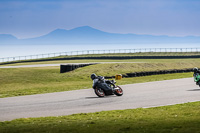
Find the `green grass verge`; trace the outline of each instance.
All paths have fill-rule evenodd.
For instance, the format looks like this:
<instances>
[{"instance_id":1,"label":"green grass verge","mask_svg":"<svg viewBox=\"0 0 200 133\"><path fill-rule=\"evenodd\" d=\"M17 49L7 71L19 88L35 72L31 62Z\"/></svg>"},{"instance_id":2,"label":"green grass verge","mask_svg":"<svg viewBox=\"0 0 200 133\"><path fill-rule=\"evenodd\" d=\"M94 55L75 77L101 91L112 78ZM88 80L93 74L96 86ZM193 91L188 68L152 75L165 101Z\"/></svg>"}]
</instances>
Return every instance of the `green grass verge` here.
<instances>
[{"instance_id":1,"label":"green grass verge","mask_svg":"<svg viewBox=\"0 0 200 133\"><path fill-rule=\"evenodd\" d=\"M123 63L105 64L101 64L93 65L81 68L71 72L60 74L59 71L60 71L59 67L50 67L28 68L16 68L0 69L0 97L7 97L25 95L37 94L55 92L74 90L82 89L91 88L92 84L90 77L91 73L95 73L99 75L106 76L112 76L116 74L123 74L131 72L149 71L154 70L178 69L187 68L191 68L195 66L200 66L200 62L196 59L186 60L165 60L157 62L143 63ZM126 84L146 82L153 81L182 78L191 77L193 73L186 73L182 74L178 74L158 75L144 77L130 78L124 78L117 83L119 84Z\"/></svg>"},{"instance_id":2,"label":"green grass verge","mask_svg":"<svg viewBox=\"0 0 200 133\"><path fill-rule=\"evenodd\" d=\"M63 132L68 133L126 133L124 132L133 133L143 133L141 132L150 133L200 133L200 102L194 102L192 103L188 103L169 106L157 107L151 108L147 108L143 109L143 108L123 110L109 111L105 111L93 113L87 113L89 114L84 113L67 116L51 117L31 118L27 118L17 119L12 121L0 122L0 129L1 133L28 133L26 132L37 133L45 132L52 133L59 133Z\"/></svg>"}]
</instances>

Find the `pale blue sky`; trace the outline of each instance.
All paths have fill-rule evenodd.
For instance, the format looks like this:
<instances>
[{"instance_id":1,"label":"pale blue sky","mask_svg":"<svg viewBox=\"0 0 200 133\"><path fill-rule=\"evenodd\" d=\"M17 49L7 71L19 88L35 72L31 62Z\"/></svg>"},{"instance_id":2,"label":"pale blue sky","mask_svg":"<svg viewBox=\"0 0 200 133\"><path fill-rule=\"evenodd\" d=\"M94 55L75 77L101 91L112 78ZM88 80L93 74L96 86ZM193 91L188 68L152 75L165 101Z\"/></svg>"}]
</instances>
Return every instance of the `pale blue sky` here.
<instances>
[{"instance_id":1,"label":"pale blue sky","mask_svg":"<svg viewBox=\"0 0 200 133\"><path fill-rule=\"evenodd\" d=\"M188 35L200 36L200 0L0 0L0 34L11 34L19 38L28 38L40 36L48 33L58 28L63 29L71 29L76 27L85 26L87 25L100 30L113 33L124 33L145 34L158 35L181 36L190 36Z\"/></svg>"}]
</instances>

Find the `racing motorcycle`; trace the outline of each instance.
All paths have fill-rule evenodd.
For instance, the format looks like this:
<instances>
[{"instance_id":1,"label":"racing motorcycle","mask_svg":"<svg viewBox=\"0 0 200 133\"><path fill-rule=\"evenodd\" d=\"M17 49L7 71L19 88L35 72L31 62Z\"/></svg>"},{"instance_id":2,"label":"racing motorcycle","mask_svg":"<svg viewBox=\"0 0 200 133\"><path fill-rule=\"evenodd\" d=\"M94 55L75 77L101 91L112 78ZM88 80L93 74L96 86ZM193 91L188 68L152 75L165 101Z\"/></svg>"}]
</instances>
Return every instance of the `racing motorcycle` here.
<instances>
[{"instance_id":1,"label":"racing motorcycle","mask_svg":"<svg viewBox=\"0 0 200 133\"><path fill-rule=\"evenodd\" d=\"M194 83L195 81L197 86L198 84L200 88L200 75L199 74L195 74L193 75L194 77Z\"/></svg>"},{"instance_id":2,"label":"racing motorcycle","mask_svg":"<svg viewBox=\"0 0 200 133\"><path fill-rule=\"evenodd\" d=\"M116 85L115 86L116 82L115 80L105 80L104 77L100 77L99 79L98 77L98 81L94 84L96 85L93 84L93 88L95 93L98 97L103 97L109 95L114 95L121 96L123 95L123 91L121 87Z\"/></svg>"}]
</instances>

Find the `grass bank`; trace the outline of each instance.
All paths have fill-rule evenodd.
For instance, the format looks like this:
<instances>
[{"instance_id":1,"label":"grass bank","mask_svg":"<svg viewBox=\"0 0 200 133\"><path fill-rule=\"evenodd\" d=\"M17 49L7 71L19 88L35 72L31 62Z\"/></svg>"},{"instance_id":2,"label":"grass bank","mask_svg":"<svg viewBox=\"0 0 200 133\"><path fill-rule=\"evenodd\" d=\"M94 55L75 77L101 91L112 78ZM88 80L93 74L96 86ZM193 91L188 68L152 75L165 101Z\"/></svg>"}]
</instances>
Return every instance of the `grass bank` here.
<instances>
[{"instance_id":1,"label":"grass bank","mask_svg":"<svg viewBox=\"0 0 200 133\"><path fill-rule=\"evenodd\" d=\"M112 61L122 62L122 60L118 59L120 60L102 59L90 59L72 60L65 60L67 59L77 57L112 57L118 56L127 57L127 56L129 57L134 56L132 57L143 56L185 56L200 55L200 52L140 52L136 53L120 53L102 54L89 54L84 55L68 56L64 55L64 56L51 57L47 58L42 58L45 59L56 59L60 58L59 60L45 61L38 61L41 59L33 59L28 61L30 62L23 62L23 60L19 61L14 61L13 64L11 60L11 64L6 64L7 67L7 65L11 66L20 65L39 64L44 64L61 63L78 63L95 62L114 62ZM142 59L133 59L134 60L125 60L128 61L132 61L136 62ZM0 66L6 66L2 63L0 63ZM159 60L157 59L149 59L152 60ZM148 59L143 59L144 60L150 60ZM65 58L66 59L61 59L61 58ZM164 59L159 59L162 60ZM125 61L124 59L123 61Z\"/></svg>"},{"instance_id":2,"label":"grass bank","mask_svg":"<svg viewBox=\"0 0 200 133\"><path fill-rule=\"evenodd\" d=\"M72 115L68 116L50 117L36 118L29 118L17 119L12 121L0 122L0 129L1 133L23 133L27 132L36 133L42 132L55 133L67 132L68 133L113 133L121 133L125 132L134 133L142 133L140 132L152 133L200 133L200 127L199 125L200 121L200 102L196 102L192 103L188 103L176 105L159 107L149 108L142 108L125 110L107 111L92 113L84 114L86 113Z\"/></svg>"},{"instance_id":3,"label":"grass bank","mask_svg":"<svg viewBox=\"0 0 200 133\"><path fill-rule=\"evenodd\" d=\"M55 92L74 90L82 89L91 88L92 84L90 77L91 73L95 73L99 75L106 76L111 76L117 74L123 74L132 72L149 71L157 70L176 69L191 68L195 66L200 66L200 62L196 59L189 60L161 60L148 63L123 63L105 64L101 64L93 65L81 68L71 72L60 74L59 71L59 67L50 67L28 68L16 68L0 69L0 97L7 97L25 95L37 94ZM181 74L177 74L157 75L144 77L130 78L124 78L117 83L119 84L127 84L154 81L172 79L192 77L192 73L183 73Z\"/></svg>"}]
</instances>

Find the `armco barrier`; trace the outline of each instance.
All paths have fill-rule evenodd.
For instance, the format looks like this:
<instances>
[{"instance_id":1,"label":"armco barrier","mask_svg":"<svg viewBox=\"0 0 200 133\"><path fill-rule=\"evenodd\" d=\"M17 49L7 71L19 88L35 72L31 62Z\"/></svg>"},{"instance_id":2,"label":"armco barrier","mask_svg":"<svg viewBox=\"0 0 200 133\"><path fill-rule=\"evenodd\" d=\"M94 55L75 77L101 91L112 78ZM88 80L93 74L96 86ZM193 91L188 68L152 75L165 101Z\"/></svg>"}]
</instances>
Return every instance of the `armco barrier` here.
<instances>
[{"instance_id":1,"label":"armco barrier","mask_svg":"<svg viewBox=\"0 0 200 133\"><path fill-rule=\"evenodd\" d=\"M153 71L139 72L127 73L121 76L128 78L129 77L135 77L148 76L152 75L167 74L178 73L193 72L193 69L191 68L187 68L189 69L177 69L167 70ZM107 76L104 78L113 78L116 76Z\"/></svg>"},{"instance_id":2,"label":"armco barrier","mask_svg":"<svg viewBox=\"0 0 200 133\"><path fill-rule=\"evenodd\" d=\"M96 64L98 63L86 63L84 64L61 64L60 67L60 73L64 73L67 72L72 71L78 68L87 66Z\"/></svg>"}]
</instances>

